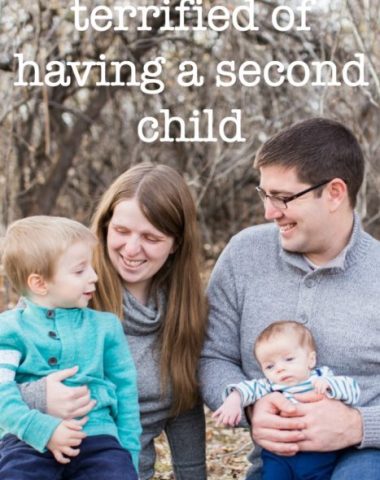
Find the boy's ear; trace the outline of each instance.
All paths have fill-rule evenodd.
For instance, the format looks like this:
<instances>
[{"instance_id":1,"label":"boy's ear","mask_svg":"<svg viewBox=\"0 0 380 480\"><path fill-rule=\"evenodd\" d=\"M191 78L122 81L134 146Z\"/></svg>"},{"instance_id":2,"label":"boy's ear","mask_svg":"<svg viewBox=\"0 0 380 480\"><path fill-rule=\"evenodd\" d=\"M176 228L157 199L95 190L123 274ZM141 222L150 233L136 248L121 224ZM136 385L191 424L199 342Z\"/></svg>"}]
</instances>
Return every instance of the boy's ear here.
<instances>
[{"instance_id":1,"label":"boy's ear","mask_svg":"<svg viewBox=\"0 0 380 480\"><path fill-rule=\"evenodd\" d=\"M316 353L315 351L311 351L309 354L309 358L308 365L309 369L311 369L315 368L316 364Z\"/></svg>"},{"instance_id":2,"label":"boy's ear","mask_svg":"<svg viewBox=\"0 0 380 480\"><path fill-rule=\"evenodd\" d=\"M33 273L31 274L30 274L27 280L28 289L34 294L37 295L46 295L48 292L48 288L47 283L43 277L42 275Z\"/></svg>"}]
</instances>

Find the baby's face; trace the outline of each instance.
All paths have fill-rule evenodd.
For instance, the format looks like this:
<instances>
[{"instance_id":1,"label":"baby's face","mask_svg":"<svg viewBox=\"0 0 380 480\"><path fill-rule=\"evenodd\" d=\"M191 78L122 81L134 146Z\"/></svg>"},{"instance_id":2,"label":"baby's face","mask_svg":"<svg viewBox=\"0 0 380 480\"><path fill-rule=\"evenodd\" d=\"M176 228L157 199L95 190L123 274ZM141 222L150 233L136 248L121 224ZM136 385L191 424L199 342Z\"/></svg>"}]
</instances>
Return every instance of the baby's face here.
<instances>
[{"instance_id":1,"label":"baby's face","mask_svg":"<svg viewBox=\"0 0 380 480\"><path fill-rule=\"evenodd\" d=\"M315 367L316 359L316 353L309 348L300 344L299 339L286 334L277 336L273 339L263 342L256 347L256 355L265 376L270 382L291 386L303 381L309 377L311 370Z\"/></svg>"}]
</instances>

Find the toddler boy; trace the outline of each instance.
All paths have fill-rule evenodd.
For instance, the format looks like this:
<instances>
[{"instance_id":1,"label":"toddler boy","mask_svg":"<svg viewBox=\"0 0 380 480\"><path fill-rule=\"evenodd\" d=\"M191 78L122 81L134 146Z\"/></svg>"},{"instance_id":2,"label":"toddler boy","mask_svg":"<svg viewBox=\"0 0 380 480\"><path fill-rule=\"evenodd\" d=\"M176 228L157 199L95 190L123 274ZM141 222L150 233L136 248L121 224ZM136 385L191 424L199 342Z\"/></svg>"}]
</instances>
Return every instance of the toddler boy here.
<instances>
[{"instance_id":1,"label":"toddler boy","mask_svg":"<svg viewBox=\"0 0 380 480\"><path fill-rule=\"evenodd\" d=\"M137 480L137 473L141 430L138 404L135 369L120 322L113 314L91 310L87 305L94 291L97 276L91 265L92 253L97 238L86 227L75 221L60 217L36 216L15 221L7 230L3 245L3 263L6 274L18 293L24 296L25 308L10 310L0 315L0 427L3 433L0 461L0 479L5 480L53 479ZM35 381L57 370L71 367L74 363L78 368L77 373L66 382L69 386L87 385L96 404L86 418L62 420L29 408L22 399L17 384Z\"/></svg>"}]
</instances>

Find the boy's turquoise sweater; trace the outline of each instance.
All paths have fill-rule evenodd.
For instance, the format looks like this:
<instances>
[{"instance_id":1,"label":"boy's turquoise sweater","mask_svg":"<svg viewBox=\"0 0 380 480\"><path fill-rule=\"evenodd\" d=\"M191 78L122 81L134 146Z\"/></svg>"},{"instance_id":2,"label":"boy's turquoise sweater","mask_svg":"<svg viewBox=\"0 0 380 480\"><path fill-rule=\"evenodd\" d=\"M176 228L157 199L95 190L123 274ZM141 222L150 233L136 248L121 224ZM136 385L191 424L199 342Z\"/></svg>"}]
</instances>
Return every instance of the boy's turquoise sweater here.
<instances>
[{"instance_id":1,"label":"boy's turquoise sweater","mask_svg":"<svg viewBox=\"0 0 380 480\"><path fill-rule=\"evenodd\" d=\"M46 309L26 300L26 307L5 312L0 315L0 427L4 433L12 433L39 451L44 451L52 434L62 420L29 408L22 399L17 384L36 381L55 371L79 365L78 373L64 383L70 386L88 385L92 398L97 400L95 407L88 415L89 419L82 429L89 435L112 435L119 439L121 445L131 453L134 465L137 472L141 430L136 382L136 371L120 321L113 314L87 309Z\"/></svg>"}]
</instances>

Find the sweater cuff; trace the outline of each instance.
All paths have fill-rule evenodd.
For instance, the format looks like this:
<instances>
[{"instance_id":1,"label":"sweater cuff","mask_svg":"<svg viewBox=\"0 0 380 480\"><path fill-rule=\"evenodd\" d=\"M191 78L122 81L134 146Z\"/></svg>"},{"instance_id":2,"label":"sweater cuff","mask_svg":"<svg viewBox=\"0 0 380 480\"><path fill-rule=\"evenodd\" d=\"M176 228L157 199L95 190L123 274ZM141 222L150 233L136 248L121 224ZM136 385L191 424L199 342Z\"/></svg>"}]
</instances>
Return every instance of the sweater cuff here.
<instances>
[{"instance_id":1,"label":"sweater cuff","mask_svg":"<svg viewBox=\"0 0 380 480\"><path fill-rule=\"evenodd\" d=\"M42 413L46 413L47 409L47 405L46 398L47 398L46 391L46 378L42 378L42 379L32 382L23 383L18 385L23 401L27 404L30 409L36 409Z\"/></svg>"},{"instance_id":2,"label":"sweater cuff","mask_svg":"<svg viewBox=\"0 0 380 480\"><path fill-rule=\"evenodd\" d=\"M27 443L35 449L40 452L46 451L46 447L49 441L55 430L62 421L62 419L57 418L43 414L39 413L38 411L34 411L34 415L32 419L29 424L24 431L21 439Z\"/></svg>"},{"instance_id":3,"label":"sweater cuff","mask_svg":"<svg viewBox=\"0 0 380 480\"><path fill-rule=\"evenodd\" d=\"M356 407L360 413L362 418L363 426L363 438L361 443L357 448L380 448L380 406L374 407Z\"/></svg>"}]
</instances>

